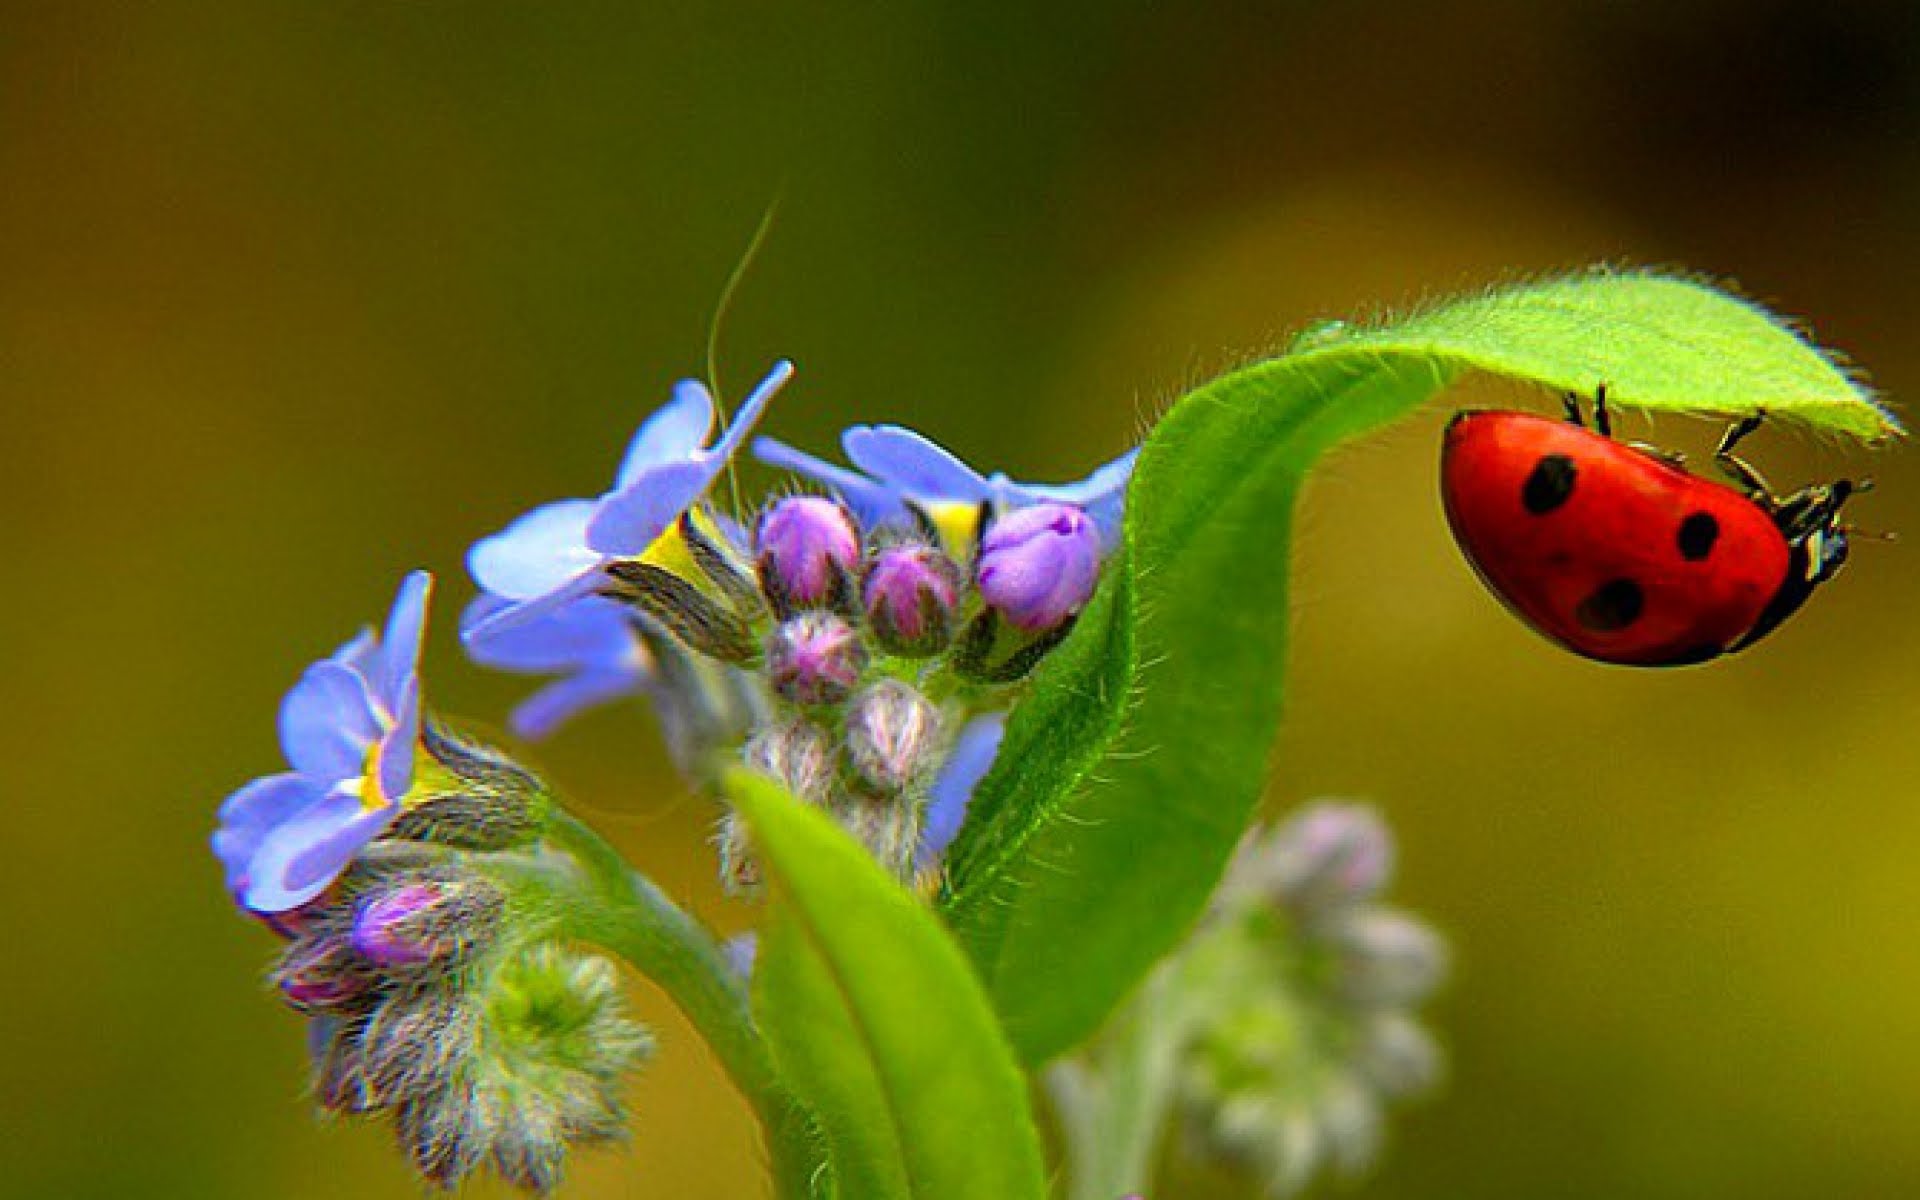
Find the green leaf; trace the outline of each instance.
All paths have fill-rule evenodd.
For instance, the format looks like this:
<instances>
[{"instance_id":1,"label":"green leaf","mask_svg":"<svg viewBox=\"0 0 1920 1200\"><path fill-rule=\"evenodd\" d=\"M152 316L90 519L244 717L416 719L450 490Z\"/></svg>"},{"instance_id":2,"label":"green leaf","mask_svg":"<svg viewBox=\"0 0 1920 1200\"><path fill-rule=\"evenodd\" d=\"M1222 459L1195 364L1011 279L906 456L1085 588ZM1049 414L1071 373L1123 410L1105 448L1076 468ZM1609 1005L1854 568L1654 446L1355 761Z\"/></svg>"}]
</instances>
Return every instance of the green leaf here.
<instances>
[{"instance_id":1,"label":"green leaf","mask_svg":"<svg viewBox=\"0 0 1920 1200\"><path fill-rule=\"evenodd\" d=\"M1901 432L1863 387L1765 310L1694 281L1648 274L1599 272L1542 281L1459 300L1379 328L1317 327L1290 354L1229 373L1181 399L1146 441L1129 494L1125 546L1071 638L1042 665L949 858L942 910L970 952L1023 1059L1038 1062L1082 1040L1195 920L1255 808L1283 700L1293 505L1305 475L1327 449L1406 414L1473 369L1589 396L1603 383L1614 407L1733 416L1756 412L1870 440Z\"/></svg>"},{"instance_id":2,"label":"green leaf","mask_svg":"<svg viewBox=\"0 0 1920 1200\"><path fill-rule=\"evenodd\" d=\"M1042 1159L1023 1075L965 956L930 910L891 881L865 851L819 810L803 805L766 779L738 770L727 777L728 792L748 821L774 896L755 971L754 1014L792 1091L815 1112L827 1140L840 1196L862 1200L962 1200L974 1197L1038 1200L1047 1194Z\"/></svg>"}]
</instances>

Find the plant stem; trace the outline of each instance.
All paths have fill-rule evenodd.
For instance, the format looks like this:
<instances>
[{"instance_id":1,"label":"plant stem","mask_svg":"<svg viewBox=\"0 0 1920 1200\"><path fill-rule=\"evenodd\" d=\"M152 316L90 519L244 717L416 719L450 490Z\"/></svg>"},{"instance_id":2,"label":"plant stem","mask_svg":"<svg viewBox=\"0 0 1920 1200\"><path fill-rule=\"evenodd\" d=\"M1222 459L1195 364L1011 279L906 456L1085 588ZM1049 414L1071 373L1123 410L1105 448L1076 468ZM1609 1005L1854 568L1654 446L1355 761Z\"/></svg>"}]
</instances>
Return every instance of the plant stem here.
<instances>
[{"instance_id":1,"label":"plant stem","mask_svg":"<svg viewBox=\"0 0 1920 1200\"><path fill-rule=\"evenodd\" d=\"M1113 1200L1151 1188L1155 1160L1169 1117L1180 1048L1185 1040L1185 1024L1172 1000L1168 977L1164 973L1150 981L1135 1002L1081 1060L1069 1059L1056 1064L1046 1075L1046 1085L1061 1118L1071 1177L1070 1200Z\"/></svg>"},{"instance_id":2,"label":"plant stem","mask_svg":"<svg viewBox=\"0 0 1920 1200\"><path fill-rule=\"evenodd\" d=\"M548 839L570 855L579 870L556 869L552 861L525 860L501 865L519 896L549 910L561 933L610 950L666 992L707 1043L761 1123L776 1195L781 1200L812 1200L822 1162L807 1114L786 1091L752 1022L746 986L709 932L646 878L633 870L619 852L589 827L564 810L556 809Z\"/></svg>"}]
</instances>

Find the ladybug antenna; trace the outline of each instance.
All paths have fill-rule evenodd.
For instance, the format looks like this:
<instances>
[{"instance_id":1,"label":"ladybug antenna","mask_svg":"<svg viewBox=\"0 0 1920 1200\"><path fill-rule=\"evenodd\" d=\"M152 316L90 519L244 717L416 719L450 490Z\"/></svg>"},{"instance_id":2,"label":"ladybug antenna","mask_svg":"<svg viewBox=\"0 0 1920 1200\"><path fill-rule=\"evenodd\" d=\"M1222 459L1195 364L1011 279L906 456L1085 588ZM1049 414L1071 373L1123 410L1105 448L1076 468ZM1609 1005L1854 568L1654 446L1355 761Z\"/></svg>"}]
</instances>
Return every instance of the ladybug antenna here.
<instances>
[{"instance_id":1,"label":"ladybug antenna","mask_svg":"<svg viewBox=\"0 0 1920 1200\"><path fill-rule=\"evenodd\" d=\"M1833 507L1835 511L1851 496L1872 491L1876 485L1875 478L1867 477L1856 481L1838 480L1832 485ZM1833 529L1849 538L1885 543L1894 543L1901 540L1896 532L1868 530L1852 524L1835 522Z\"/></svg>"},{"instance_id":2,"label":"ladybug antenna","mask_svg":"<svg viewBox=\"0 0 1920 1200\"><path fill-rule=\"evenodd\" d=\"M1902 540L1897 531L1886 531L1866 530L1850 524L1839 524L1836 529L1851 539L1864 540L1889 544L1898 543Z\"/></svg>"}]
</instances>

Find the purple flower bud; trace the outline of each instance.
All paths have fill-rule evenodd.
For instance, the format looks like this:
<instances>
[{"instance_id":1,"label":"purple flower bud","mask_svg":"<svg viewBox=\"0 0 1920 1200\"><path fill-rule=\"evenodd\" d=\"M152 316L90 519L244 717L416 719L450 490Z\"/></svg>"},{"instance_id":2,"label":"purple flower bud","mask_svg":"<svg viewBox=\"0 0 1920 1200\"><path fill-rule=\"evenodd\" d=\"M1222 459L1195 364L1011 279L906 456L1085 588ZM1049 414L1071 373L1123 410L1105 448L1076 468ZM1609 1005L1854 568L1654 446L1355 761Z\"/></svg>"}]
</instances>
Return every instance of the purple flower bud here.
<instances>
[{"instance_id":1,"label":"purple flower bud","mask_svg":"<svg viewBox=\"0 0 1920 1200\"><path fill-rule=\"evenodd\" d=\"M850 706L846 717L845 744L847 760L860 780L882 796L902 795L930 774L937 761L943 724L939 708L907 684L896 680L883 680L862 693Z\"/></svg>"},{"instance_id":2,"label":"purple flower bud","mask_svg":"<svg viewBox=\"0 0 1920 1200\"><path fill-rule=\"evenodd\" d=\"M804 496L785 499L772 506L763 516L757 530L758 567L763 589L781 616L794 609L828 604L845 597L860 554L859 538L849 514L838 504L822 497Z\"/></svg>"},{"instance_id":3,"label":"purple flower bud","mask_svg":"<svg viewBox=\"0 0 1920 1200\"><path fill-rule=\"evenodd\" d=\"M345 934L329 932L304 935L290 944L270 973L270 979L291 1007L307 1013L354 1012L372 991L376 980L371 967L355 953L349 938Z\"/></svg>"},{"instance_id":4,"label":"purple flower bud","mask_svg":"<svg viewBox=\"0 0 1920 1200\"><path fill-rule=\"evenodd\" d=\"M942 651L952 638L961 580L959 569L947 555L924 543L902 543L879 551L866 570L862 599L868 623L879 643L892 653L921 658Z\"/></svg>"},{"instance_id":5,"label":"purple flower bud","mask_svg":"<svg viewBox=\"0 0 1920 1200\"><path fill-rule=\"evenodd\" d=\"M1375 898L1391 877L1395 856L1392 836L1377 812L1365 805L1320 802L1300 811L1269 836L1263 849L1247 857L1253 883L1277 902L1306 918L1328 916Z\"/></svg>"},{"instance_id":6,"label":"purple flower bud","mask_svg":"<svg viewBox=\"0 0 1920 1200\"><path fill-rule=\"evenodd\" d=\"M468 957L475 948L491 940L499 922L504 904L498 889L477 880L426 880L407 883L366 897L358 904L350 937L354 950L371 963L389 969L438 964L450 965Z\"/></svg>"},{"instance_id":7,"label":"purple flower bud","mask_svg":"<svg viewBox=\"0 0 1920 1200\"><path fill-rule=\"evenodd\" d=\"M765 664L774 690L784 698L801 705L835 703L845 699L853 690L868 662L868 654L856 631L842 618L825 612L806 612L783 622L769 637Z\"/></svg>"},{"instance_id":8,"label":"purple flower bud","mask_svg":"<svg viewBox=\"0 0 1920 1200\"><path fill-rule=\"evenodd\" d=\"M1054 629L1079 611L1091 596L1099 578L1101 543L1097 526L1081 509L1048 501L1018 509L996 519L986 528L976 576L983 599L1012 625L1029 633Z\"/></svg>"}]
</instances>

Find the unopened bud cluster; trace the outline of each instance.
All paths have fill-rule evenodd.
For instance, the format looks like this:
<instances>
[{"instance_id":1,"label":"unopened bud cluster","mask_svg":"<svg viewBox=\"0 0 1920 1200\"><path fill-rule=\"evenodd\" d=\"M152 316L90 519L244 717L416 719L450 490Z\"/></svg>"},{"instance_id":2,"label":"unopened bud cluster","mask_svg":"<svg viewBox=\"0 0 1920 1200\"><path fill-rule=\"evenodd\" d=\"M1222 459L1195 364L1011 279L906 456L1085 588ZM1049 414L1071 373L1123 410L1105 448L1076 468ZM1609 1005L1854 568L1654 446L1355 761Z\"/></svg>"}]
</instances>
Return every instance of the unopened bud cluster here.
<instances>
[{"instance_id":1,"label":"unopened bud cluster","mask_svg":"<svg viewBox=\"0 0 1920 1200\"><path fill-rule=\"evenodd\" d=\"M378 855L365 858L325 897L297 915L296 932L269 977L290 1006L310 1016L315 1098L323 1108L340 1114L387 1116L402 1148L426 1181L451 1190L483 1168L528 1191L546 1192L558 1183L568 1148L614 1141L624 1136L623 1077L644 1059L652 1044L644 1029L625 1017L611 965L540 941L524 945L508 933L502 890L482 876L464 872L455 860L404 855L386 862Z\"/></svg>"},{"instance_id":2,"label":"unopened bud cluster","mask_svg":"<svg viewBox=\"0 0 1920 1200\"><path fill-rule=\"evenodd\" d=\"M1441 1068L1440 1050L1417 1020L1417 1010L1445 977L1445 945L1425 923L1378 902L1392 871L1393 845L1386 827L1371 809L1354 805L1319 803L1274 830L1254 832L1243 846L1187 967L1193 1000L1202 1006L1181 1059L1180 1094L1190 1148L1250 1167L1274 1196L1292 1195L1323 1170L1350 1177L1372 1162L1381 1139L1386 1104L1431 1087Z\"/></svg>"},{"instance_id":3,"label":"unopened bud cluster","mask_svg":"<svg viewBox=\"0 0 1920 1200\"><path fill-rule=\"evenodd\" d=\"M696 570L689 577L640 560L613 563L604 595L635 608L640 618L669 632L689 651L760 682L761 713L739 751L744 763L778 780L799 798L825 807L890 870L905 880L913 874L929 789L965 720L1008 699L999 693L1022 680L1067 632L1099 582L1102 539L1091 518L1071 505L1044 501L997 514L990 504L968 511L972 539L957 548L925 514L908 524L863 525L838 501L806 494L774 501L738 541L712 519L683 518L679 530ZM743 827L729 816L718 834L724 880L736 891L751 892L760 880Z\"/></svg>"},{"instance_id":4,"label":"unopened bud cluster","mask_svg":"<svg viewBox=\"0 0 1920 1200\"><path fill-rule=\"evenodd\" d=\"M451 1190L483 1168L524 1189L545 1193L558 1182L568 1148L623 1137L622 1077L641 1062L650 1043L644 1030L624 1016L609 964L540 942L537 930L515 929L506 892L485 873L481 856L524 846L539 835L548 801L539 780L497 752L430 723L421 736L434 767L389 832L367 847L322 895L270 922L288 941L268 977L287 1005L310 1017L315 1098L335 1113L386 1117L419 1173L431 1183Z\"/></svg>"}]
</instances>

